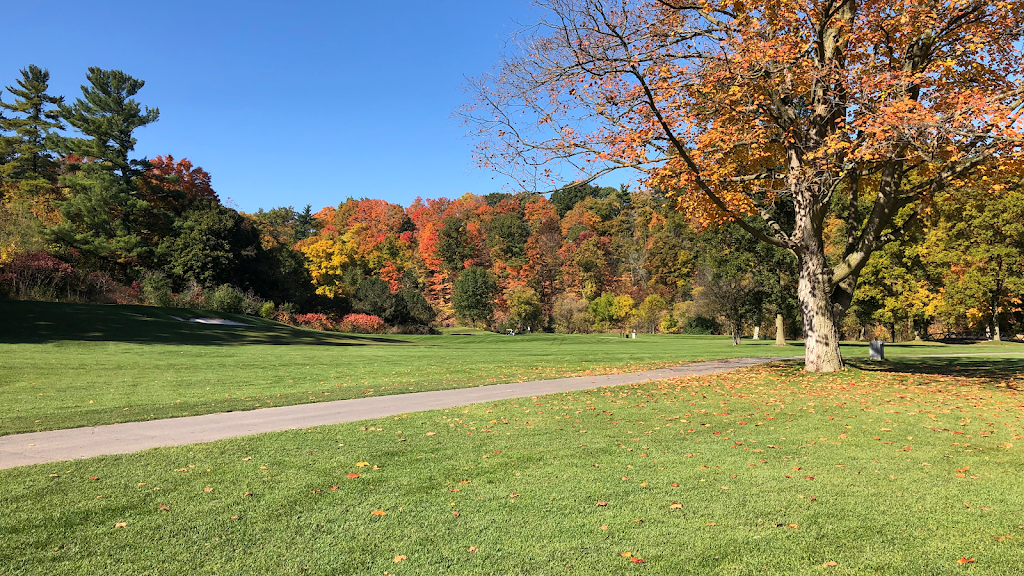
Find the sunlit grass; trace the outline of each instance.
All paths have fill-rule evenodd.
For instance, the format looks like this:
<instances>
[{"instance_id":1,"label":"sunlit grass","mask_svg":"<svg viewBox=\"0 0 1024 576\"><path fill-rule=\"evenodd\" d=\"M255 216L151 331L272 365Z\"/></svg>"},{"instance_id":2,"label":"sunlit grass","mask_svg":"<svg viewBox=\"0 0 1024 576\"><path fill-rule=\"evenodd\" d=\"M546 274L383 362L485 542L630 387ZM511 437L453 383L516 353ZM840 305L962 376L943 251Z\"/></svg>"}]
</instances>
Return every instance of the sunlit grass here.
<instances>
[{"instance_id":1,"label":"sunlit grass","mask_svg":"<svg viewBox=\"0 0 1024 576\"><path fill-rule=\"evenodd\" d=\"M613 334L579 335L536 334L512 337L468 329L452 329L439 336L358 336L302 330L255 318L233 317L253 326L240 327L203 325L175 321L170 315L210 315L206 312L134 306L106 306L0 301L0 313L5 319L0 332L0 434L104 424L314 402L580 375L635 371L702 360L743 356L800 355L802 347L776 348L771 341L746 341L734 347L728 337L643 335L636 340L617 337ZM1024 350L1024 344L1009 344L999 347L925 345L912 343L887 347L887 355L965 351L974 352ZM866 358L865 344L851 343L843 348L849 358Z\"/></svg>"},{"instance_id":2,"label":"sunlit grass","mask_svg":"<svg viewBox=\"0 0 1024 576\"><path fill-rule=\"evenodd\" d=\"M794 363L756 368L722 376L700 377L497 402L356 423L0 471L0 563L8 574L176 574L180 573L427 574L806 574L1018 574L1024 559L1020 471L1024 466L1019 385L1024 384L1021 360L984 359L857 366L839 375L807 376Z\"/></svg>"}]
</instances>

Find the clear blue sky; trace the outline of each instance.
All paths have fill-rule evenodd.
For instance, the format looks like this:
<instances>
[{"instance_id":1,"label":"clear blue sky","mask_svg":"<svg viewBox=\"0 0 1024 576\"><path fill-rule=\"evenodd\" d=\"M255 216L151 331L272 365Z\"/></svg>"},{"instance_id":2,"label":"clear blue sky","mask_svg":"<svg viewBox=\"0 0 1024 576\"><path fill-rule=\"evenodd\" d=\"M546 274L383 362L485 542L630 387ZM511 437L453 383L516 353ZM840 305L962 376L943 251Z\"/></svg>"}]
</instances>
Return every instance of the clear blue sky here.
<instances>
[{"instance_id":1,"label":"clear blue sky","mask_svg":"<svg viewBox=\"0 0 1024 576\"><path fill-rule=\"evenodd\" d=\"M465 77L491 70L516 20L530 19L532 9L528 0L366 1L180 1L145 3L125 1L74 2L58 0L41 3L4 3L4 49L0 58L0 86L14 83L20 69L32 63L51 70L51 92L72 101L79 95L88 65L122 70L147 82L136 99L161 111L160 121L137 132L139 157L166 154L188 158L211 173L218 194L246 212L283 205L335 205L347 197L376 197L408 205L414 197L456 197L468 191L483 194L500 190L505 180L471 165L471 142L451 112L466 98L461 88Z\"/></svg>"}]
</instances>

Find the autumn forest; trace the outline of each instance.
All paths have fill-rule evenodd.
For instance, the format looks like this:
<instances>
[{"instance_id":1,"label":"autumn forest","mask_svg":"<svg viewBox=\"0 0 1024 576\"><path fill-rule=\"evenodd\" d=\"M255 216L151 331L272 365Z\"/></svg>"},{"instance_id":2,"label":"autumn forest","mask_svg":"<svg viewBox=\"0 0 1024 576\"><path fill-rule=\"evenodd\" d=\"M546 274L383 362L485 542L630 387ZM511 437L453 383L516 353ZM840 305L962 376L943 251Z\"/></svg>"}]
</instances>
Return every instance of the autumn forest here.
<instances>
[{"instance_id":1,"label":"autumn forest","mask_svg":"<svg viewBox=\"0 0 1024 576\"><path fill-rule=\"evenodd\" d=\"M0 289L7 298L167 305L247 313L323 329L363 332L429 332L432 326L471 325L501 331L716 333L775 337L779 325L790 339L802 337L795 293L797 264L787 251L758 241L736 224L706 224L658 190L576 183L545 194L496 192L417 200L407 207L372 198L349 199L316 211L284 206L247 214L222 204L209 174L179 151L150 159L133 157L138 130L159 119L159 110L135 99L145 83L119 71L90 68L82 94L69 98L48 93L49 71L28 65L2 95L0 243ZM1020 332L1024 291L1024 194L1020 179L991 180L984 175L942 193L924 218L900 240L874 253L860 278L855 299L840 323L845 339L881 338L899 340L984 333L998 339ZM826 225L826 254L833 262L841 257L844 222L835 216ZM765 226L749 217L747 227Z\"/></svg>"}]
</instances>

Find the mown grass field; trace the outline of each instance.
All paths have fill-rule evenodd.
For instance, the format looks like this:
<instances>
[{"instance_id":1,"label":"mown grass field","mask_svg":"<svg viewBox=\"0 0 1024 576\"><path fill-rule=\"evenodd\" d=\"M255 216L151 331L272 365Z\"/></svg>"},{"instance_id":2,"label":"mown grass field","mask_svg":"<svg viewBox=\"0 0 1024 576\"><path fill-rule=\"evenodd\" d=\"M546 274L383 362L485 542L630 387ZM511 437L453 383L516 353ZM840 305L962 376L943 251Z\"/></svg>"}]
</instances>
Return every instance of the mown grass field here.
<instances>
[{"instance_id":1,"label":"mown grass field","mask_svg":"<svg viewBox=\"0 0 1024 576\"><path fill-rule=\"evenodd\" d=\"M835 375L806 375L791 361L733 373L506 401L355 423L0 471L0 574L392 574L397 575L478 574L1020 574L1024 559L1022 398L1024 360L986 357L958 359L917 359L880 365L861 363Z\"/></svg>"},{"instance_id":2,"label":"mown grass field","mask_svg":"<svg viewBox=\"0 0 1024 576\"><path fill-rule=\"evenodd\" d=\"M747 341L735 348L727 337L643 335L637 341L608 335L565 336L550 334L511 337L470 330L452 330L441 336L359 336L303 330L260 319L197 311L134 306L106 306L6 301L0 303L0 434L55 429L428 390L456 388L575 375L635 371L702 360L742 356L800 355L801 347L776 348L770 341ZM889 356L924 353L1024 351L1024 345L984 346L947 346L923 344L888 346ZM252 324L244 327L206 325L176 321L172 317L221 316ZM851 359L868 355L863 344L850 344L843 351Z\"/></svg>"}]
</instances>

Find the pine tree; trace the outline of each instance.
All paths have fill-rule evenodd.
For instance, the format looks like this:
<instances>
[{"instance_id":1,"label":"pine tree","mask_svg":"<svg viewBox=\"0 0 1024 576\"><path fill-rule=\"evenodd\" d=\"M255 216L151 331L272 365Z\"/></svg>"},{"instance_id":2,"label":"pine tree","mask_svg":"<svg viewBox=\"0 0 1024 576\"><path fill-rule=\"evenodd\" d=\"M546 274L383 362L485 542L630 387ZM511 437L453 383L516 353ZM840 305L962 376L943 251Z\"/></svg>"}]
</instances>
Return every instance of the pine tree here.
<instances>
[{"instance_id":1,"label":"pine tree","mask_svg":"<svg viewBox=\"0 0 1024 576\"><path fill-rule=\"evenodd\" d=\"M137 142L133 134L136 129L155 122L159 116L159 108L143 107L133 98L146 83L142 80L137 79L119 70L104 70L97 67L89 67L87 77L90 85L81 87L84 99L79 97L73 105L60 105L60 110L67 123L91 138L87 139L66 139L64 143L66 150L80 157L94 160L105 165L106 169L114 173L121 184L130 187L131 182L149 166L147 160L135 160L128 158Z\"/></svg>"},{"instance_id":2,"label":"pine tree","mask_svg":"<svg viewBox=\"0 0 1024 576\"><path fill-rule=\"evenodd\" d=\"M11 104L0 101L0 110L9 113L0 117L0 130L10 134L1 137L0 149L5 150L9 156L6 163L0 166L0 177L4 181L18 184L23 196L34 197L48 193L56 182L58 166L52 151L55 130L63 129L59 108L63 103L63 97L47 94L50 72L33 64L20 71L22 77L15 86L6 87L15 99Z\"/></svg>"},{"instance_id":3,"label":"pine tree","mask_svg":"<svg viewBox=\"0 0 1024 576\"><path fill-rule=\"evenodd\" d=\"M83 96L71 105L61 105L60 110L67 123L89 138L63 138L60 144L61 150L79 162L68 164L68 174L60 178L71 194L71 198L60 204L60 212L66 221L50 230L52 239L80 251L86 256L113 264L111 271L123 276L131 268L141 263L153 249L158 239L149 237L144 222L152 207L139 196L139 178L149 165L147 160L129 158L136 143L133 131L157 121L160 110L142 106L133 98L145 83L121 71L90 67L87 76L90 85L82 85Z\"/></svg>"}]
</instances>

